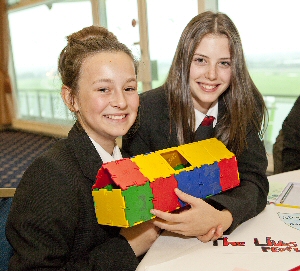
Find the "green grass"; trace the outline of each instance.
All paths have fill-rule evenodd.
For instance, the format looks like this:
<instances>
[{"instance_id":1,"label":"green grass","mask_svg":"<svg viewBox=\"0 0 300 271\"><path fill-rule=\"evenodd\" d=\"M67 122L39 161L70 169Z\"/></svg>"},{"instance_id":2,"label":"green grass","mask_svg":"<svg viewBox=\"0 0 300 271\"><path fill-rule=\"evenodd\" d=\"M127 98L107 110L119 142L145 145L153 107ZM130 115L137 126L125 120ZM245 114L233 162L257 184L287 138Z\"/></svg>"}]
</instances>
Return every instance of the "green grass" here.
<instances>
[{"instance_id":1,"label":"green grass","mask_svg":"<svg viewBox=\"0 0 300 271\"><path fill-rule=\"evenodd\" d=\"M253 69L250 72L252 78L260 92L265 96L275 96L279 95L286 96L300 96L300 69L288 70L284 71L276 72L270 70L256 69L258 70Z\"/></svg>"}]
</instances>

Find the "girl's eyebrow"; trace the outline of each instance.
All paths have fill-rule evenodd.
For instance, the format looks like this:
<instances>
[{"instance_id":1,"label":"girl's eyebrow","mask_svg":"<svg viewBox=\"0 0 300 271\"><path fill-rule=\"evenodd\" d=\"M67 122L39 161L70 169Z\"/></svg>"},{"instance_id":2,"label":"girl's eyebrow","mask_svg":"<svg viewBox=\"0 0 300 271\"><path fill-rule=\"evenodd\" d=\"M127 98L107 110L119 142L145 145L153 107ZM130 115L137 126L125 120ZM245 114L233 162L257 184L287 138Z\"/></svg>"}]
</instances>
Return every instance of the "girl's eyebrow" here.
<instances>
[{"instance_id":1,"label":"girl's eyebrow","mask_svg":"<svg viewBox=\"0 0 300 271\"><path fill-rule=\"evenodd\" d=\"M98 82L102 83L100 82L113 83L114 81L114 80L106 78L102 78L102 79L97 80L92 83L93 84L100 83ZM135 82L137 81L135 77L133 77L128 79L127 78L126 83L132 82L134 81Z\"/></svg>"},{"instance_id":2,"label":"girl's eyebrow","mask_svg":"<svg viewBox=\"0 0 300 271\"><path fill-rule=\"evenodd\" d=\"M196 53L195 52L194 57L196 55L201 57L208 58L210 57L207 56L202 54ZM229 60L232 58L228 57L224 57L220 58L220 60Z\"/></svg>"},{"instance_id":3,"label":"girl's eyebrow","mask_svg":"<svg viewBox=\"0 0 300 271\"><path fill-rule=\"evenodd\" d=\"M194 57L195 55L207 58L210 58L207 56L202 54L196 53L194 53Z\"/></svg>"},{"instance_id":4,"label":"girl's eyebrow","mask_svg":"<svg viewBox=\"0 0 300 271\"><path fill-rule=\"evenodd\" d=\"M113 80L105 78L101 78L103 79L99 79L93 82L92 84L95 84L101 82L113 83Z\"/></svg>"},{"instance_id":5,"label":"girl's eyebrow","mask_svg":"<svg viewBox=\"0 0 300 271\"><path fill-rule=\"evenodd\" d=\"M135 81L136 82L138 80L134 77L130 78L126 80L127 83Z\"/></svg>"}]
</instances>

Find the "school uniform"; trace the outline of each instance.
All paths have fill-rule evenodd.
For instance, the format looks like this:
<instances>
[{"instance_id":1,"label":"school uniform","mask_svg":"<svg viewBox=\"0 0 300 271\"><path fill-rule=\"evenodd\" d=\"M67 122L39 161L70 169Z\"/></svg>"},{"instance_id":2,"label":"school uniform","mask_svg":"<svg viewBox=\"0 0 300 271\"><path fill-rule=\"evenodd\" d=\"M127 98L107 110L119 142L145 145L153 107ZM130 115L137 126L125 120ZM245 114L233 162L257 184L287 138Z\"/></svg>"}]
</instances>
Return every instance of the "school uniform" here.
<instances>
[{"instance_id":1,"label":"school uniform","mask_svg":"<svg viewBox=\"0 0 300 271\"><path fill-rule=\"evenodd\" d=\"M248 148L241 155L237 156L240 181L240 186L220 194L211 197L204 200L219 210L226 209L230 211L233 217L233 222L231 226L224 234L230 233L239 225L245 221L255 216L265 208L267 201L267 196L269 189L268 181L266 176L267 160L265 148L257 133L254 129L249 129L247 136L247 140ZM139 126L136 131L130 131L123 139L122 148L132 156L139 154L151 152L179 145L174 122L170 127L169 112L166 93L162 87L148 91L140 95L140 107ZM202 140L214 137L218 124L214 128L211 126L199 126L196 132L194 141ZM221 99L218 103L218 116L222 116L226 109Z\"/></svg>"},{"instance_id":2,"label":"school uniform","mask_svg":"<svg viewBox=\"0 0 300 271\"><path fill-rule=\"evenodd\" d=\"M283 123L282 128L282 139L283 143L282 150L282 172L285 172L300 169L300 124L299 120L300 114L300 95L295 102L292 108Z\"/></svg>"},{"instance_id":3,"label":"school uniform","mask_svg":"<svg viewBox=\"0 0 300 271\"><path fill-rule=\"evenodd\" d=\"M102 164L102 160L93 143L81 126L77 122L70 131L67 139L60 140L48 151L35 160L25 173L16 191L6 229L7 237L15 251L10 263L9 269L14 271L23 270L88 270L135 270L138 264L138 260L126 239L118 233L120 228L100 225L97 222L92 195L92 186L95 182L96 174Z\"/></svg>"}]
</instances>

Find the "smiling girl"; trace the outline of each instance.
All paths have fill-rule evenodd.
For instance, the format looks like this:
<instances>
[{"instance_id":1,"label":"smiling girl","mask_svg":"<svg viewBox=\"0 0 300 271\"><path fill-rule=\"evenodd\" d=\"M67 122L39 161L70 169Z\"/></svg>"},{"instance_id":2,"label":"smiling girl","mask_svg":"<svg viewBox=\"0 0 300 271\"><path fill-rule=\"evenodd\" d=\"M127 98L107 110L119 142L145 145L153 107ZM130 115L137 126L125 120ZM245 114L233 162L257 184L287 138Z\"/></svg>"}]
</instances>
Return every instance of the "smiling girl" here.
<instances>
[{"instance_id":1,"label":"smiling girl","mask_svg":"<svg viewBox=\"0 0 300 271\"><path fill-rule=\"evenodd\" d=\"M90 26L68 36L68 45L61 51L58 68L62 81L62 98L77 119L66 139L59 140L51 149L35 160L25 173L16 191L6 229L7 237L14 249L14 254L10 262L9 270L106 270L135 270L138 264L138 257L147 251L158 235L158 228L150 221L131 228L125 229L100 225L97 223L91 189L102 163L120 159L126 154L120 150L115 141L118 136L124 135L135 122L139 104L137 89L137 65L129 49L117 40L115 36L102 27Z\"/></svg>"},{"instance_id":2,"label":"smiling girl","mask_svg":"<svg viewBox=\"0 0 300 271\"><path fill-rule=\"evenodd\" d=\"M154 209L152 213L161 219L154 222L157 227L188 236L195 236L200 240L204 242L215 240L223 235L231 233L237 226L261 212L266 205L269 186L266 175L267 161L266 153L262 139L265 125L266 107L262 96L254 84L247 69L243 53L242 44L236 27L227 15L221 13L205 12L196 16L188 23L181 36L167 79L163 86L146 92L141 95L140 116L139 128L123 137L123 148L132 155L150 152L196 141L215 137L222 141L237 157L239 173L241 183L239 187L211 197L204 200L190 196L177 189L175 191L179 198L189 204L191 208L180 213L165 213ZM210 125L204 126L205 116L210 116L213 121Z\"/></svg>"}]
</instances>

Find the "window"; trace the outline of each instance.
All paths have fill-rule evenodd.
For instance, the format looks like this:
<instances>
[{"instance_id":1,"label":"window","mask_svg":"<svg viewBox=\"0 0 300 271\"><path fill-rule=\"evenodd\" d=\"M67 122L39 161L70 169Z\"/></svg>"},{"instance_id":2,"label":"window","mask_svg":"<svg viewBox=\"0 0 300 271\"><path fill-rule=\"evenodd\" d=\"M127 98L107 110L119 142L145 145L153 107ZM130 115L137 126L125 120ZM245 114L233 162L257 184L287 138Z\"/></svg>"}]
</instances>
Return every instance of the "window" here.
<instances>
[{"instance_id":1,"label":"window","mask_svg":"<svg viewBox=\"0 0 300 271\"><path fill-rule=\"evenodd\" d=\"M99 23L114 33L118 39L129 47L137 58L141 60L139 78L139 91L141 92L161 85L165 80L176 49L177 44L182 31L189 20L198 13L198 4L200 0L187 0L183 2L179 0L143 0L139 1L133 0L95 0L53 1L39 0L27 3L17 0L6 0L9 7L9 19L12 47L13 65L12 69L14 74L18 113L14 125L18 128L24 128L29 122L33 129L42 123L57 124L71 124L73 118L65 106L60 96L61 82L57 75L57 62L59 54L66 43L66 36L86 26ZM142 20L148 16L147 24Z\"/></svg>"},{"instance_id":2,"label":"window","mask_svg":"<svg viewBox=\"0 0 300 271\"><path fill-rule=\"evenodd\" d=\"M101 18L101 25L105 27L117 36L119 40L123 43L130 49L138 61L141 57L140 50L140 42L138 16L138 4L136 0L101 0L100 10ZM138 91L141 92L143 91L141 82L138 82ZM124 12L125 9L128 12Z\"/></svg>"},{"instance_id":3,"label":"window","mask_svg":"<svg viewBox=\"0 0 300 271\"><path fill-rule=\"evenodd\" d=\"M148 0L147 3L148 30L149 34L149 47L152 66L152 87L154 88L162 85L165 80L175 53L178 42L182 32L186 25L192 18L198 14L198 0L187 0L183 1L179 0Z\"/></svg>"},{"instance_id":4,"label":"window","mask_svg":"<svg viewBox=\"0 0 300 271\"><path fill-rule=\"evenodd\" d=\"M191 18L197 15L198 11L198 0L185 0L184 2L180 0L151 0L146 2L147 6L145 10L139 9L146 12L149 38L148 37L151 65L152 88L160 86L165 80L170 66L181 34L184 28ZM115 34L118 38L130 48L139 60L141 55L139 28L141 27L139 23L138 12L138 5L141 2L134 0L106 0L99 2L103 4L100 7L101 17L106 19L102 20L102 24ZM139 92L146 91L149 89L142 90L139 84ZM140 68L144 65L141 61ZM127 9L129 12L122 12Z\"/></svg>"},{"instance_id":5,"label":"window","mask_svg":"<svg viewBox=\"0 0 300 271\"><path fill-rule=\"evenodd\" d=\"M62 49L66 44L66 36L86 26L92 25L92 18L91 5L89 1L78 1L76 2L66 2L41 5L19 11L9 13L9 21L12 45L12 50L14 63L18 108L19 109L18 116L21 119L57 123L64 123L73 119L63 102L60 96L61 82L57 75L57 63L59 55Z\"/></svg>"},{"instance_id":6,"label":"window","mask_svg":"<svg viewBox=\"0 0 300 271\"><path fill-rule=\"evenodd\" d=\"M264 96L269 112L269 124L267 132L265 136L265 142L268 153L272 153L272 146L275 141L281 127L283 121L289 112L296 99L300 94L300 37L296 33L298 12L300 8L300 1L296 0L288 0L284 2L277 0L253 0L249 1L231 0L218 0L219 11L226 13L235 23L239 31L242 41L248 67L253 80L260 91Z\"/></svg>"}]
</instances>

